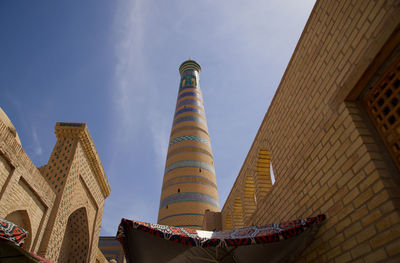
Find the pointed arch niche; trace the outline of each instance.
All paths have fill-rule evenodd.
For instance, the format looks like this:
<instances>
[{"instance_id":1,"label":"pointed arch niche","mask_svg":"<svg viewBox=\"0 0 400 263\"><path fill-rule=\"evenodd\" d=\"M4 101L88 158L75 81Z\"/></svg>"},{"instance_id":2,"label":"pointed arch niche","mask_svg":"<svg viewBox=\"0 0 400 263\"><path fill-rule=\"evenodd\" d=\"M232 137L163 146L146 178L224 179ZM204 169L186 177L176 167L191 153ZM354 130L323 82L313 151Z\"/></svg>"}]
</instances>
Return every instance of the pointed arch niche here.
<instances>
[{"instance_id":1,"label":"pointed arch niche","mask_svg":"<svg viewBox=\"0 0 400 263\"><path fill-rule=\"evenodd\" d=\"M233 227L236 228L240 228L244 227L243 213L243 209L242 202L240 198L241 197L236 197L234 201L233 208Z\"/></svg>"},{"instance_id":2,"label":"pointed arch niche","mask_svg":"<svg viewBox=\"0 0 400 263\"><path fill-rule=\"evenodd\" d=\"M5 219L21 227L27 231L28 233L23 245L24 248L29 251L31 246L32 237L32 233L31 222L27 211L25 210L18 210L8 214L5 218Z\"/></svg>"},{"instance_id":3,"label":"pointed arch niche","mask_svg":"<svg viewBox=\"0 0 400 263\"><path fill-rule=\"evenodd\" d=\"M233 228L232 220L232 216L231 213L228 213L225 218L224 223L224 230L229 230Z\"/></svg>"},{"instance_id":4,"label":"pointed arch niche","mask_svg":"<svg viewBox=\"0 0 400 263\"><path fill-rule=\"evenodd\" d=\"M245 215L246 219L250 217L255 212L256 208L256 190L255 183L252 175L247 175L245 179L243 190L243 202Z\"/></svg>"},{"instance_id":5,"label":"pointed arch niche","mask_svg":"<svg viewBox=\"0 0 400 263\"><path fill-rule=\"evenodd\" d=\"M59 262L88 262L89 250L89 233L87 213L85 208L81 207L73 212L69 217L64 236L60 252Z\"/></svg>"},{"instance_id":6,"label":"pointed arch niche","mask_svg":"<svg viewBox=\"0 0 400 263\"><path fill-rule=\"evenodd\" d=\"M272 166L271 161L271 154L269 150L265 148L261 148L258 152L257 158L256 169L255 181L256 187L256 197L259 199L264 198L271 189L272 187L272 182L271 175L273 176ZM275 182L275 178L273 178L274 180Z\"/></svg>"}]
</instances>

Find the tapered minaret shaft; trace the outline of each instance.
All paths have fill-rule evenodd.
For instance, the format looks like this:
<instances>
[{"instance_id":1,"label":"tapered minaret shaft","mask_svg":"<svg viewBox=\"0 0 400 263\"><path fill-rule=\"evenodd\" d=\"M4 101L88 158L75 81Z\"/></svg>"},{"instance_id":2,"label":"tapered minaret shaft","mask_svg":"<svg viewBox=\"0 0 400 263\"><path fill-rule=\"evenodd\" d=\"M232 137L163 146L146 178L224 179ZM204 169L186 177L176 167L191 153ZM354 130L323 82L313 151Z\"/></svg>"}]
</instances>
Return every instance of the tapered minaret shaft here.
<instances>
[{"instance_id":1,"label":"tapered minaret shaft","mask_svg":"<svg viewBox=\"0 0 400 263\"><path fill-rule=\"evenodd\" d=\"M218 197L213 157L200 87L199 82L200 65L194 61L190 59L181 64L179 70L181 78L177 100L176 108L173 120L166 163L162 189L158 219L159 224L197 228L201 228L205 209L220 211Z\"/></svg>"}]
</instances>

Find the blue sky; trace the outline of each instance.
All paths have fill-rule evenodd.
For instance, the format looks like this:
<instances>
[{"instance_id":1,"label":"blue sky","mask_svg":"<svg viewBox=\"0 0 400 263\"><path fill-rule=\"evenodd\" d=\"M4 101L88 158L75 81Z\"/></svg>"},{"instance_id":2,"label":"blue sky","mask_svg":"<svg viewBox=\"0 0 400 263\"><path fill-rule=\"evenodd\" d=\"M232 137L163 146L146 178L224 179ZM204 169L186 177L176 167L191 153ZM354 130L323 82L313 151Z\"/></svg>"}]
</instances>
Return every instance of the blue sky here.
<instances>
[{"instance_id":1,"label":"blue sky","mask_svg":"<svg viewBox=\"0 0 400 263\"><path fill-rule=\"evenodd\" d=\"M121 217L156 223L165 160L179 81L178 66L190 57L203 66L200 78L214 157L221 209L234 182L291 56L313 6L316 0L224 1L207 0L197 1L172 0L168 1L140 0L132 1L89 0L85 1L7 1L0 1L0 105L16 127L25 150L37 167L46 164L56 140L53 127L57 121L87 123L111 186L111 194L106 201L101 235L115 235Z\"/></svg>"}]
</instances>

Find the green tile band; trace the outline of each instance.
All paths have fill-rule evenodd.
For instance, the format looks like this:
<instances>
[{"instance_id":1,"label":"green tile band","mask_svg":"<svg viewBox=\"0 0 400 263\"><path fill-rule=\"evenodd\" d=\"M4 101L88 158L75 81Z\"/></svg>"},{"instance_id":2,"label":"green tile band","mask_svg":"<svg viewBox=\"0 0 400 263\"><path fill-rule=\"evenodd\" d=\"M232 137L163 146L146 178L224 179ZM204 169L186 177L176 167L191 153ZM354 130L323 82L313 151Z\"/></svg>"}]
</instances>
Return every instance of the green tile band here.
<instances>
[{"instance_id":1,"label":"green tile band","mask_svg":"<svg viewBox=\"0 0 400 263\"><path fill-rule=\"evenodd\" d=\"M165 168L165 174L175 169L187 167L191 167L202 168L207 170L214 174L215 174L215 170L213 166L207 163L199 161L193 160L182 160L184 161L180 161L173 163Z\"/></svg>"},{"instance_id":2,"label":"green tile band","mask_svg":"<svg viewBox=\"0 0 400 263\"><path fill-rule=\"evenodd\" d=\"M217 199L212 196L205 194L197 192L186 192L182 193L178 193L170 195L161 200L160 205L160 209L167 206L168 205L176 203L185 202L199 202L211 204L213 206L217 208L219 208L219 203Z\"/></svg>"}]
</instances>

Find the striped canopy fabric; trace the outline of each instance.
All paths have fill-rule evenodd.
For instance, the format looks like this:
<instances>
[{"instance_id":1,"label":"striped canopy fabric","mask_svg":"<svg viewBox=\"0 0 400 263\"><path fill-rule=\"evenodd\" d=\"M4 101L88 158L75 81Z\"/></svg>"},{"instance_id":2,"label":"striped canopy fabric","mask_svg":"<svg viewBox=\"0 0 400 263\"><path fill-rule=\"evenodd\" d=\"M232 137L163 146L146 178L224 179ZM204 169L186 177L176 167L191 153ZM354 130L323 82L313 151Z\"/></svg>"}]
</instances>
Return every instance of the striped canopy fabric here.
<instances>
[{"instance_id":1,"label":"striped canopy fabric","mask_svg":"<svg viewBox=\"0 0 400 263\"><path fill-rule=\"evenodd\" d=\"M209 231L195 230L190 228L176 227L147 223L126 219L122 219L118 229L117 238L123 246L128 262L169 262L173 263L186 262L215 262L219 263L236 262L292 262L312 240L320 225L325 218L325 214L313 217L266 225L261 227L255 226L231 230L213 232Z\"/></svg>"}]
</instances>

